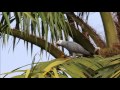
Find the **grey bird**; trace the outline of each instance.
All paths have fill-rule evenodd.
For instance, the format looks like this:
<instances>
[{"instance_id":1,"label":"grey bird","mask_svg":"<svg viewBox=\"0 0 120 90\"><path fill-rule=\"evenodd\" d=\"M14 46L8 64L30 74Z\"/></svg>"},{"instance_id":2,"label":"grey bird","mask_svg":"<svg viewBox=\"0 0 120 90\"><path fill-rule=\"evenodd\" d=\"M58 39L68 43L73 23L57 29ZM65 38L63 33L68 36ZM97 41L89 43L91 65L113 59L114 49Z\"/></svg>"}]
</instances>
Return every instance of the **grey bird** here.
<instances>
[{"instance_id":1,"label":"grey bird","mask_svg":"<svg viewBox=\"0 0 120 90\"><path fill-rule=\"evenodd\" d=\"M71 41L58 40L56 43L56 45L61 46L67 49L70 53L71 56L72 54L72 57L76 57L76 55L90 56L91 56L91 53L82 47L82 46L75 42Z\"/></svg>"}]
</instances>

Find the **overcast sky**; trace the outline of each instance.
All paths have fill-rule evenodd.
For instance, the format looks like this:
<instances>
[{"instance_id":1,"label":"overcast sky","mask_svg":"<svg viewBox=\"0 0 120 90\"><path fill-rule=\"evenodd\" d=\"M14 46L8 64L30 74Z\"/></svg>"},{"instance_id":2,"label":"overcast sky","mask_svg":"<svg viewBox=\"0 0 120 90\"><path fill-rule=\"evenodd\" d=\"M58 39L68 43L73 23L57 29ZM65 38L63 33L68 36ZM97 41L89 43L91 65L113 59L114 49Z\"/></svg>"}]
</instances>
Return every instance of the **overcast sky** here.
<instances>
[{"instance_id":1,"label":"overcast sky","mask_svg":"<svg viewBox=\"0 0 120 90\"><path fill-rule=\"evenodd\" d=\"M30 50L27 52L26 47L24 44L24 42L22 39L16 46L14 52L13 51L12 45L13 41L12 38L13 40L12 35L9 39L8 43L7 45L2 47L2 43L0 43L0 73L9 72L12 70L27 64L30 64L32 61L34 55L37 54L36 56L36 60L37 62L40 58L41 61L47 61L47 59L45 54L45 52L43 56L41 56L41 60L39 54L40 48L34 45L33 51L33 55L31 57L31 53ZM88 21L89 25L90 25L96 30L97 30L96 32L101 35L102 39L104 39L105 35L104 37L103 26L101 22L101 18L99 14L100 13L92 13L89 17ZM54 58L54 57L50 56L49 60L55 59ZM15 73L16 74L12 74L7 77L9 77L17 74ZM22 69L25 69L31 67L29 66L26 67ZM30 49L30 46L29 44L29 48L27 49Z\"/></svg>"}]
</instances>

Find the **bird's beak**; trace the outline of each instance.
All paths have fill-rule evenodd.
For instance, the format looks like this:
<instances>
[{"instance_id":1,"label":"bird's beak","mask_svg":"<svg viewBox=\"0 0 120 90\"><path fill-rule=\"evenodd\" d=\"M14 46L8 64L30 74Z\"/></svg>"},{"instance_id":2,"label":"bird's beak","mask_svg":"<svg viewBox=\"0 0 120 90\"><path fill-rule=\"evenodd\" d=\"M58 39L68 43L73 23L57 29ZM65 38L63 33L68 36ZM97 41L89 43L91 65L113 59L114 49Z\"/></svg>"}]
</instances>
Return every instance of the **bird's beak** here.
<instances>
[{"instance_id":1,"label":"bird's beak","mask_svg":"<svg viewBox=\"0 0 120 90\"><path fill-rule=\"evenodd\" d=\"M57 47L60 46L57 42L56 45Z\"/></svg>"},{"instance_id":2,"label":"bird's beak","mask_svg":"<svg viewBox=\"0 0 120 90\"><path fill-rule=\"evenodd\" d=\"M58 47L59 46L56 42L56 46Z\"/></svg>"}]
</instances>

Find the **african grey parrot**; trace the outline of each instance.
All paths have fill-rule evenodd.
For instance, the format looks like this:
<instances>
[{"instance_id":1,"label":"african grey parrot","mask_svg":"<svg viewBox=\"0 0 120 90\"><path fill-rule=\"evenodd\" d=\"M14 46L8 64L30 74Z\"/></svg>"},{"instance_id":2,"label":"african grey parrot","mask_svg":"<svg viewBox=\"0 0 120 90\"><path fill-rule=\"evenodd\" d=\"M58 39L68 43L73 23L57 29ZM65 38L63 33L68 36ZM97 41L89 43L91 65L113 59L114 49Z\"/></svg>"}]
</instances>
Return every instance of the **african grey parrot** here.
<instances>
[{"instance_id":1,"label":"african grey parrot","mask_svg":"<svg viewBox=\"0 0 120 90\"><path fill-rule=\"evenodd\" d=\"M71 41L58 40L56 43L56 45L61 46L67 49L70 53L70 55L73 55L71 56L76 57L77 54L81 55L79 54L81 54L85 56L91 56L91 53L85 49L80 45L75 42Z\"/></svg>"}]
</instances>

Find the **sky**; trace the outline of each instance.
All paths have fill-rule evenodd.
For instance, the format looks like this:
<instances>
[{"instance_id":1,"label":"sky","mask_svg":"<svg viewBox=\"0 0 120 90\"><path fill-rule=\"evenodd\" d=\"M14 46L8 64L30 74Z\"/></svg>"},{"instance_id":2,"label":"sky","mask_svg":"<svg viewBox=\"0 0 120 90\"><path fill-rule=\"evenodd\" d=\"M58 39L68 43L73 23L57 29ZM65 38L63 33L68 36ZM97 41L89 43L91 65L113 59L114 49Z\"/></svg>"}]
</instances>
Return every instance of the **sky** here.
<instances>
[{"instance_id":1,"label":"sky","mask_svg":"<svg viewBox=\"0 0 120 90\"><path fill-rule=\"evenodd\" d=\"M34 45L33 48L33 53L31 57L30 45L29 44L28 51L26 49L26 45L25 47L24 42L25 41L21 40L20 41L16 46L14 52L13 51L12 45L13 41L12 39L13 39L11 35L8 42L5 46L2 46L2 43L1 43L0 44L0 74L2 73L9 72L19 67L29 64L31 64L32 61L34 56L36 55L36 61L40 60L41 61L48 61L48 58L46 58L46 54L44 53L42 57L42 55L40 56L39 54L40 48ZM105 37L103 27L101 20L100 14L98 13L93 13L89 16L88 23L89 25L93 27L96 31L102 38L103 40ZM7 78L8 78L15 75L19 74L21 73L14 73L7 76ZM53 60L54 58L54 57L50 55L50 56L49 60ZM25 67L21 69L28 69L31 67L29 66ZM2 41L1 40L3 39L0 39L0 42ZM67 53L66 51L65 53Z\"/></svg>"}]
</instances>

